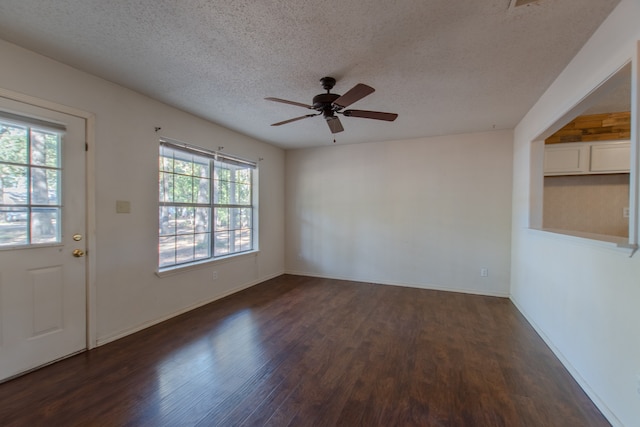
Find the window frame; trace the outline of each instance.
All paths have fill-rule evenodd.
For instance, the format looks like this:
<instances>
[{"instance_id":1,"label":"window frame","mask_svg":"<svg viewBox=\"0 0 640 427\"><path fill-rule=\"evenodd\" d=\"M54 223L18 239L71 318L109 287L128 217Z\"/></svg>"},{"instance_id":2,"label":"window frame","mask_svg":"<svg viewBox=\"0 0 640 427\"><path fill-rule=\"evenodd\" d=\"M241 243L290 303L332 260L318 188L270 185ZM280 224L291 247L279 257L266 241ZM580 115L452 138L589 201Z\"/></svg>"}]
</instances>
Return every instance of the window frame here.
<instances>
[{"instance_id":1,"label":"window frame","mask_svg":"<svg viewBox=\"0 0 640 427\"><path fill-rule=\"evenodd\" d=\"M257 252L257 163L218 151L209 150L189 144L161 137L159 146L158 169L158 225L157 274L164 273L196 267L200 265L245 255ZM193 180L199 176L208 179L208 202L205 203L192 200L197 195L193 194L191 202L163 200L163 174L168 173L178 176L173 165L170 172L163 169L163 152L166 148L186 156L195 156L208 162L208 176L197 175L193 170L191 176ZM249 191L248 204L230 203L218 203L216 186L220 181L216 174L225 165L229 165L231 170L250 170L248 183ZM239 229L246 233L248 229L249 243L248 248L230 252L233 247L230 241L235 241L235 235L236 229L232 227L230 218L227 222L228 244L228 250L220 254L216 243L218 234L225 231L218 228L218 209L249 209L250 219L247 227ZM161 216L162 208L194 208L193 231L186 233L180 233L175 223L173 234L163 233ZM173 263L162 263L161 244L163 237L194 236L192 247L194 256L188 261L178 261L178 242L174 240L174 252ZM206 256L196 258L195 253L197 244L196 239L197 234L206 234L208 247ZM204 231L198 232L195 209L207 209L208 219ZM196 163L196 159L192 157L192 162Z\"/></svg>"}]
</instances>

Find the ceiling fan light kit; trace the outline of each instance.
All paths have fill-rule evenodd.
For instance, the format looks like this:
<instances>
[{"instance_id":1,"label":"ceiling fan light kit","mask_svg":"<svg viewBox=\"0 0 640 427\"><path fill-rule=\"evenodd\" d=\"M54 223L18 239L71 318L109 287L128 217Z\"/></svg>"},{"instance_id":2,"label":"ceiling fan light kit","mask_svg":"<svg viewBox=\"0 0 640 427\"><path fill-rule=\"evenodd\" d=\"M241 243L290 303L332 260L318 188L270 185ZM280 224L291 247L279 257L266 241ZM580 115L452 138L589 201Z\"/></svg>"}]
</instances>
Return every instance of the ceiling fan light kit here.
<instances>
[{"instance_id":1,"label":"ceiling fan light kit","mask_svg":"<svg viewBox=\"0 0 640 427\"><path fill-rule=\"evenodd\" d=\"M366 84L359 83L343 95L336 94L330 92L336 83L336 79L332 77L324 77L320 79L322 86L326 91L313 97L311 105L301 103L272 97L265 98L266 100L288 104L314 110L318 112L275 123L270 126L279 126L307 118L322 115L326 121L330 130L333 134L345 131L339 118L335 114L341 114L347 117L353 117L387 121L394 121L398 115L394 113L381 112L364 110L342 110L346 107L373 93L376 90Z\"/></svg>"}]
</instances>

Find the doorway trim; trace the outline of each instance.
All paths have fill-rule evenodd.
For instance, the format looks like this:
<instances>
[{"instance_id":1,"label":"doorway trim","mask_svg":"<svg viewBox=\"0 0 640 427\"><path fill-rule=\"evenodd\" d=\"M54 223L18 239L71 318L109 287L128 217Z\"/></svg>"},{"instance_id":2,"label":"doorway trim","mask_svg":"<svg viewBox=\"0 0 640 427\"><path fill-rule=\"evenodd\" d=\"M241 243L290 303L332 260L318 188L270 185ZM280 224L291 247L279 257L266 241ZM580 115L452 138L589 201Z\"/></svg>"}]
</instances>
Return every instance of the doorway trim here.
<instances>
[{"instance_id":1,"label":"doorway trim","mask_svg":"<svg viewBox=\"0 0 640 427\"><path fill-rule=\"evenodd\" d=\"M96 260L95 256L96 240L95 232L96 228L95 217L95 208L96 204L95 195L95 114L61 104L6 89L0 87L0 96L6 98L23 103L77 117L85 120L86 166L85 178L86 182L86 227L85 234L87 238L85 289L86 287L86 349L89 350L97 346L96 314L96 283L95 270Z\"/></svg>"}]
</instances>

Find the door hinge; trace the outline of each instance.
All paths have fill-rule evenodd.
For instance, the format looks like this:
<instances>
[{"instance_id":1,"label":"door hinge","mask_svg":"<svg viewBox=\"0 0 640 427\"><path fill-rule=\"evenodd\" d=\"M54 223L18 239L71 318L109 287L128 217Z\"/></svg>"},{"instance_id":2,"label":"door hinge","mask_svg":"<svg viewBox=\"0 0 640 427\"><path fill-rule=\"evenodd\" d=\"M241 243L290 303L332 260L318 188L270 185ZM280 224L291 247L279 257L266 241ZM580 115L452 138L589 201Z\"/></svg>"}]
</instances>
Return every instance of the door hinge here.
<instances>
[{"instance_id":1,"label":"door hinge","mask_svg":"<svg viewBox=\"0 0 640 427\"><path fill-rule=\"evenodd\" d=\"M87 142L85 142L85 151L89 151L88 150L89 147Z\"/></svg>"}]
</instances>

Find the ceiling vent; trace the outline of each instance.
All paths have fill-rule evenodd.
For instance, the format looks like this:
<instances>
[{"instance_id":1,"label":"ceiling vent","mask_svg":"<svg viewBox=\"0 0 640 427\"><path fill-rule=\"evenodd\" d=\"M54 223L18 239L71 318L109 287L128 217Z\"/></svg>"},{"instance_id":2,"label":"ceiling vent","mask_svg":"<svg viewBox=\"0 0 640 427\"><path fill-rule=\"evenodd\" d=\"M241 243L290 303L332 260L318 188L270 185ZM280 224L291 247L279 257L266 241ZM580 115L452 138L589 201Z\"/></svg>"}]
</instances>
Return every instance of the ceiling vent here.
<instances>
[{"instance_id":1,"label":"ceiling vent","mask_svg":"<svg viewBox=\"0 0 640 427\"><path fill-rule=\"evenodd\" d=\"M509 9L514 9L518 7L531 5L537 3L541 0L511 0L510 4Z\"/></svg>"}]
</instances>

